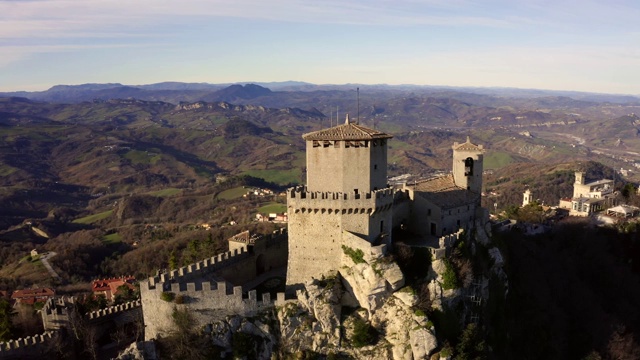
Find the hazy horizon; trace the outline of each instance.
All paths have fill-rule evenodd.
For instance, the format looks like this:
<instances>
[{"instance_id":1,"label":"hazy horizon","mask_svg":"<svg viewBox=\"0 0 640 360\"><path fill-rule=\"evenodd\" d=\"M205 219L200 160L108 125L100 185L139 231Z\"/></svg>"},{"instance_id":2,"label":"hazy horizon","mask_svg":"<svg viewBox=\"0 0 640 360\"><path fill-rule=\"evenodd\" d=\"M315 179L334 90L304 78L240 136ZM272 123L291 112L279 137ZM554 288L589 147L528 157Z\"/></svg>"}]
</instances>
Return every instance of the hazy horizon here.
<instances>
[{"instance_id":1,"label":"hazy horizon","mask_svg":"<svg viewBox=\"0 0 640 360\"><path fill-rule=\"evenodd\" d=\"M379 0L309 3L292 0L259 1L255 0L186 0L178 4L165 0L141 0L134 2L95 0L0 0L0 91L42 91L59 84L105 83L151 84L170 80L180 82L237 83L236 79L250 79L254 82L302 81L317 84L371 84L514 88L640 95L640 21L640 3L624 0L602 3L594 1L569 1L550 3L539 0L528 1L408 0L393 2Z\"/></svg>"}]
</instances>

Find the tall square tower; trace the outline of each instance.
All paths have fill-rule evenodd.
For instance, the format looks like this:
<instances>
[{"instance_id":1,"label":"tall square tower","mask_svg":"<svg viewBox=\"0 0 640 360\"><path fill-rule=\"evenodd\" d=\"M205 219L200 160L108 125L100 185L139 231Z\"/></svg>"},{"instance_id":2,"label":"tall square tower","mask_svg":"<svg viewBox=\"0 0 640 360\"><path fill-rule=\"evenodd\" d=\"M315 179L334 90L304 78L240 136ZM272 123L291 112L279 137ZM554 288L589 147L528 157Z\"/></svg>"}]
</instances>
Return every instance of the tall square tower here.
<instances>
[{"instance_id":1,"label":"tall square tower","mask_svg":"<svg viewBox=\"0 0 640 360\"><path fill-rule=\"evenodd\" d=\"M342 246L352 244L390 244L391 238L393 191L387 184L387 141L393 136L350 122L348 116L345 124L302 135L306 142L307 170L307 186L289 189L287 194L289 247L289 259L287 273L287 286L295 285L340 267L343 254Z\"/></svg>"}]
</instances>

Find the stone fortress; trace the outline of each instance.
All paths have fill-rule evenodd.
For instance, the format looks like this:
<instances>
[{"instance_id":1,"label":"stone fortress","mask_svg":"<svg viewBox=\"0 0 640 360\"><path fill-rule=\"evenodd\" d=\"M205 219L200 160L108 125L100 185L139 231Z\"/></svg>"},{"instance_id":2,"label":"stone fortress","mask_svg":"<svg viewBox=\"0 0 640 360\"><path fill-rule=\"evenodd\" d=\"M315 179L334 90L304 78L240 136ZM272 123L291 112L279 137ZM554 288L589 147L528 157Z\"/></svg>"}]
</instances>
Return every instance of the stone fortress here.
<instances>
[{"instance_id":1,"label":"stone fortress","mask_svg":"<svg viewBox=\"0 0 640 360\"><path fill-rule=\"evenodd\" d=\"M488 213L480 207L482 175L483 148L468 141L453 146L453 174L429 179L395 189L387 185L387 143L393 136L349 121L348 115L344 124L303 135L306 143L307 165L307 184L287 190L288 230L266 238L253 238L246 232L229 239L229 251L183 268L162 273L141 282L141 296L145 327L145 339L150 340L166 334L171 327L171 312L176 306L189 309L196 314L196 326L207 326L230 315L252 316L262 310L295 302L295 293L311 278L319 279L331 271L338 271L350 262L344 249L361 250L366 258L385 255L392 244L392 229L399 227L413 231L419 238L418 246L429 246L437 257L443 256L444 247L450 245L462 231L472 229L478 220L486 220ZM253 288L262 278L286 267L287 292L275 294L258 294Z\"/></svg>"},{"instance_id":2,"label":"stone fortress","mask_svg":"<svg viewBox=\"0 0 640 360\"><path fill-rule=\"evenodd\" d=\"M414 239L403 239L412 246L430 247L436 259L443 257L447 250L464 230L470 230L488 220L488 212L480 207L484 149L470 142L454 143L452 174L419 181L394 188L387 185L387 144L393 136L349 121L348 115L344 124L302 135L306 143L307 171L307 184L287 190L288 227L268 236L256 237L244 232L229 239L229 251L175 270L159 271L157 275L140 282L141 301L87 316L93 323L107 317L114 318L142 310L146 341L170 334L173 327L172 313L177 309L187 309L193 316L193 325L204 329L230 316L254 316L262 311L299 302L300 289L312 278L319 279L331 272L339 272L354 266L346 250L361 251L365 259L378 259L387 253L394 242L392 235L395 228L413 234ZM286 274L286 289L284 293L257 293L256 286L276 275L282 276ZM51 324L63 322L58 326L47 326L46 330L54 331L64 324L64 305L46 304L43 318ZM402 274L385 274L382 287L394 292L404 285ZM343 304L371 310L379 305L370 303L372 298L361 298L356 294ZM17 343L0 348L0 358L14 356ZM31 342L41 344L52 336L47 332L42 339L24 340L20 352ZM359 284L348 284L347 288L356 288Z\"/></svg>"}]
</instances>

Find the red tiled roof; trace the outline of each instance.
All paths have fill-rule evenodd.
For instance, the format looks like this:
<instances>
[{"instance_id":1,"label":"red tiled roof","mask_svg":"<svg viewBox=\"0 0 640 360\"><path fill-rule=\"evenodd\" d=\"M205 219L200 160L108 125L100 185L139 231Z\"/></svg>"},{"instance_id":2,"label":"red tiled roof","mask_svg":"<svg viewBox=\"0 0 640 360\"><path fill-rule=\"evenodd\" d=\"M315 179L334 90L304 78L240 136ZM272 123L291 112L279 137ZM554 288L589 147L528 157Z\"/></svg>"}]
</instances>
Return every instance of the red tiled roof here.
<instances>
[{"instance_id":1,"label":"red tiled roof","mask_svg":"<svg viewBox=\"0 0 640 360\"><path fill-rule=\"evenodd\" d=\"M126 283L132 284L131 283L135 282L135 277L131 276L123 276L123 277L104 279L99 279L92 282L92 292L98 292L110 290L112 287L111 283L119 283L115 288Z\"/></svg>"},{"instance_id":2,"label":"red tiled roof","mask_svg":"<svg viewBox=\"0 0 640 360\"><path fill-rule=\"evenodd\" d=\"M35 289L31 289L17 290L13 292L11 298L21 303L34 304L37 300L41 299L45 299L51 297L55 295L55 291L50 288L39 288Z\"/></svg>"},{"instance_id":3,"label":"red tiled roof","mask_svg":"<svg viewBox=\"0 0 640 360\"><path fill-rule=\"evenodd\" d=\"M449 174L444 176L436 177L418 182L414 185L411 186L417 194L442 208L452 208L475 202L478 196L479 195L456 185L454 181L453 175Z\"/></svg>"}]
</instances>

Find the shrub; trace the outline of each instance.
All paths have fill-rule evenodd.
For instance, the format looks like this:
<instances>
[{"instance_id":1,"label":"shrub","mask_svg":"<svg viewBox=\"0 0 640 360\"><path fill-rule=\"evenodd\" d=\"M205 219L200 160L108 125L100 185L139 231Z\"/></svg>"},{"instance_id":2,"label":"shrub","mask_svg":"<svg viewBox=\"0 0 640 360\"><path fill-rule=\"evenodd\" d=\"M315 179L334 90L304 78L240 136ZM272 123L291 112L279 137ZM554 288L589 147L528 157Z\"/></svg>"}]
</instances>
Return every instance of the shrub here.
<instances>
[{"instance_id":1,"label":"shrub","mask_svg":"<svg viewBox=\"0 0 640 360\"><path fill-rule=\"evenodd\" d=\"M161 295L161 299L167 302L170 302L174 300L175 296L175 294L171 292L163 292Z\"/></svg>"},{"instance_id":2,"label":"shrub","mask_svg":"<svg viewBox=\"0 0 640 360\"><path fill-rule=\"evenodd\" d=\"M450 261L445 259L444 261L445 269L444 273L442 274L443 280L442 286L444 290L453 289L459 287L459 282L454 268Z\"/></svg>"},{"instance_id":3,"label":"shrub","mask_svg":"<svg viewBox=\"0 0 640 360\"><path fill-rule=\"evenodd\" d=\"M423 310L419 309L416 309L414 312L415 315L418 316L422 317L426 316L426 314Z\"/></svg>"},{"instance_id":4,"label":"shrub","mask_svg":"<svg viewBox=\"0 0 640 360\"><path fill-rule=\"evenodd\" d=\"M342 246L343 252L352 259L352 260L355 264L364 263L365 263L364 256L364 252L360 249L354 249L350 247L343 245Z\"/></svg>"},{"instance_id":5,"label":"shrub","mask_svg":"<svg viewBox=\"0 0 640 360\"><path fill-rule=\"evenodd\" d=\"M354 322L354 327L352 336L351 341L353 346L357 348L373 344L377 341L377 333L375 329L368 323L361 319L357 318Z\"/></svg>"},{"instance_id":6,"label":"shrub","mask_svg":"<svg viewBox=\"0 0 640 360\"><path fill-rule=\"evenodd\" d=\"M182 295L177 295L175 298L175 303L178 304L184 304L185 300L185 297Z\"/></svg>"}]
</instances>

